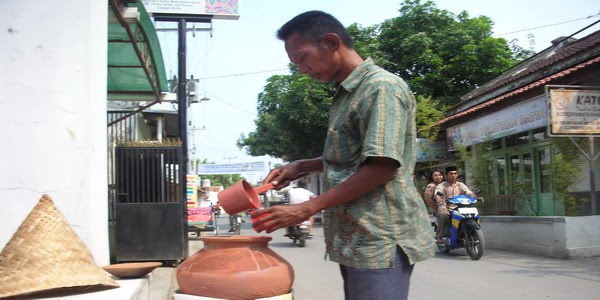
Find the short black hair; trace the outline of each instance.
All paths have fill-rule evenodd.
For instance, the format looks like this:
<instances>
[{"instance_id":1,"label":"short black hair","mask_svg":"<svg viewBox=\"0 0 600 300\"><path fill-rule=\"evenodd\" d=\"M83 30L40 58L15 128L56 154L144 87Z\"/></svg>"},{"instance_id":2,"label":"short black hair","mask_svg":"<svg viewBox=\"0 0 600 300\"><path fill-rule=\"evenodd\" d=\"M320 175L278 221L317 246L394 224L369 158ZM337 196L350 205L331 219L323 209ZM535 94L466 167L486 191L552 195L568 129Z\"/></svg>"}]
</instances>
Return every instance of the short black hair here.
<instances>
[{"instance_id":1,"label":"short black hair","mask_svg":"<svg viewBox=\"0 0 600 300\"><path fill-rule=\"evenodd\" d=\"M298 15L283 25L277 32L278 39L284 41L293 34L298 33L302 38L313 41L315 43L319 43L327 33L334 33L338 35L342 41L347 47L352 49L355 46L352 38L340 21L331 15L321 11L313 10Z\"/></svg>"},{"instance_id":2,"label":"short black hair","mask_svg":"<svg viewBox=\"0 0 600 300\"><path fill-rule=\"evenodd\" d=\"M458 171L457 167L453 166L448 166L447 168L446 166L445 172L446 170L446 174L452 171Z\"/></svg>"}]
</instances>

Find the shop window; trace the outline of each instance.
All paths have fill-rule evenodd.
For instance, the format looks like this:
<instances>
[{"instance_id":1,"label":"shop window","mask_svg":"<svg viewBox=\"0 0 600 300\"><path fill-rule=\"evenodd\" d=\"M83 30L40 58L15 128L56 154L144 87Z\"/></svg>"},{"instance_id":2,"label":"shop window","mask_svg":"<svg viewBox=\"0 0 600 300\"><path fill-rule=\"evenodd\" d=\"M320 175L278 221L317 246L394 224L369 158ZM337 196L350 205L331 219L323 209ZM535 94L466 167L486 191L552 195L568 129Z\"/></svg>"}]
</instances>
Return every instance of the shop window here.
<instances>
[{"instance_id":1,"label":"shop window","mask_svg":"<svg viewBox=\"0 0 600 300\"><path fill-rule=\"evenodd\" d=\"M501 143L501 139L494 139L489 142L490 150L497 150L501 149L502 145Z\"/></svg>"},{"instance_id":2,"label":"shop window","mask_svg":"<svg viewBox=\"0 0 600 300\"><path fill-rule=\"evenodd\" d=\"M523 175L524 192L528 194L532 193L533 192L532 187L533 165L533 160L530 153L526 153L522 155L523 165Z\"/></svg>"},{"instance_id":3,"label":"shop window","mask_svg":"<svg viewBox=\"0 0 600 300\"><path fill-rule=\"evenodd\" d=\"M532 135L534 143L536 141L542 141L548 138L547 133L547 129L543 127L544 128L540 128L533 130L533 135Z\"/></svg>"},{"instance_id":4,"label":"shop window","mask_svg":"<svg viewBox=\"0 0 600 300\"><path fill-rule=\"evenodd\" d=\"M550 149L543 149L538 151L539 160L540 180L540 185L541 193L551 193L551 178L550 155Z\"/></svg>"},{"instance_id":5,"label":"shop window","mask_svg":"<svg viewBox=\"0 0 600 300\"><path fill-rule=\"evenodd\" d=\"M512 147L529 143L529 132L522 132L524 133L514 134L516 135L507 136L505 139L506 147Z\"/></svg>"},{"instance_id":6,"label":"shop window","mask_svg":"<svg viewBox=\"0 0 600 300\"><path fill-rule=\"evenodd\" d=\"M496 172L498 185L499 194L504 194L506 193L505 186L505 177L506 163L505 158L501 157L500 157L498 158L497 159L497 165L496 163L497 169L497 174Z\"/></svg>"}]
</instances>

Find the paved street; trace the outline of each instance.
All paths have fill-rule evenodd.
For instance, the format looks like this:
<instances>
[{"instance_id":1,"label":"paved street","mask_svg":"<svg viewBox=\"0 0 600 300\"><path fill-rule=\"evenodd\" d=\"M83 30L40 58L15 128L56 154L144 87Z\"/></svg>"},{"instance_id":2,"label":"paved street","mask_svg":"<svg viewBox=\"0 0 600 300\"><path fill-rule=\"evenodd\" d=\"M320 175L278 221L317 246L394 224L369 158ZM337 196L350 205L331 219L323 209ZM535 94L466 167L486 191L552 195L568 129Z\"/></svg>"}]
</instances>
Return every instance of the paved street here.
<instances>
[{"instance_id":1,"label":"paved street","mask_svg":"<svg viewBox=\"0 0 600 300\"><path fill-rule=\"evenodd\" d=\"M471 261L464 250L453 251L448 255L437 253L434 258L417 264L411 280L410 299L423 300L447 298L451 295L461 298L494 300L519 299L600 299L600 257L590 259L564 260L487 249L483 257L480 261ZM324 246L322 230L317 223L314 239L307 241L307 246L303 248L296 246L279 231L272 234L273 240L268 245L275 251L291 263L295 270L294 294L296 300L330 300L343 299L342 283L337 264L324 260ZM153 273L152 300L172 299L168 296L176 289L176 281L170 277L174 272L173 268L159 268ZM201 241L190 239L190 254L203 247ZM227 235L227 217L222 215L219 220L221 227L221 234ZM243 225L242 235L257 235L250 228L249 221Z\"/></svg>"}]
</instances>

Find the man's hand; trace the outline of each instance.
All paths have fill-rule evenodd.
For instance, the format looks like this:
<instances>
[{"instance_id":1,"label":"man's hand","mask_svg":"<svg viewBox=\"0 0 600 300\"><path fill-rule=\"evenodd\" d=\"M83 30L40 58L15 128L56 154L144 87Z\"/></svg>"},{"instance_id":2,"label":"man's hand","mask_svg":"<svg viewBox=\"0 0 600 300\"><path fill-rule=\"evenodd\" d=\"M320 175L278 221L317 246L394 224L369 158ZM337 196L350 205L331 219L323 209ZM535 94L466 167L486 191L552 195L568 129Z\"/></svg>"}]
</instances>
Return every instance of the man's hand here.
<instances>
[{"instance_id":1,"label":"man's hand","mask_svg":"<svg viewBox=\"0 0 600 300\"><path fill-rule=\"evenodd\" d=\"M316 157L318 158L300 160L289 163L280 168L274 169L270 171L263 181L263 184L272 183L277 191L289 185L290 182L297 179L305 176L312 172L321 172L323 167L322 157Z\"/></svg>"},{"instance_id":2,"label":"man's hand","mask_svg":"<svg viewBox=\"0 0 600 300\"><path fill-rule=\"evenodd\" d=\"M255 231L258 232L266 231L266 233L270 233L278 229L296 225L310 218L311 216L307 205L309 201L307 201L302 203L293 205L279 205L268 208L255 210L251 215L252 219L252 224Z\"/></svg>"}]
</instances>

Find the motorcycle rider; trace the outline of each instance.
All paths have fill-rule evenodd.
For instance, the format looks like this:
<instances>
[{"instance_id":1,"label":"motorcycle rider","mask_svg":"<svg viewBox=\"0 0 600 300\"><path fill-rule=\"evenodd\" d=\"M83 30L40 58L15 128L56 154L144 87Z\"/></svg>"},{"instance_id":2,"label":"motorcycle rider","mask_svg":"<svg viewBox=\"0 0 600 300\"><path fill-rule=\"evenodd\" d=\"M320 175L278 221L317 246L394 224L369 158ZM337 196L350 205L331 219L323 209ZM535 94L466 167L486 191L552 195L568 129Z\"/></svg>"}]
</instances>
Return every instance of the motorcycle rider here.
<instances>
[{"instance_id":1,"label":"motorcycle rider","mask_svg":"<svg viewBox=\"0 0 600 300\"><path fill-rule=\"evenodd\" d=\"M464 183L457 181L459 175L457 167L453 166L448 166L445 171L447 180L437 185L435 191L435 198L438 209L437 214L438 230L436 233L436 244L443 244L442 237L446 237L450 236L448 229L450 222L450 213L447 205L446 200L459 195L466 195L472 197L477 197Z\"/></svg>"},{"instance_id":2,"label":"motorcycle rider","mask_svg":"<svg viewBox=\"0 0 600 300\"><path fill-rule=\"evenodd\" d=\"M306 181L303 179L299 179L296 186L288 191L286 194L286 197L290 204L298 204L307 201L311 198L315 197L314 193L306 189L307 185ZM310 224L308 227L309 237L312 237L313 217L312 215L309 219ZM288 228L288 233L290 232L290 228Z\"/></svg>"}]
</instances>

